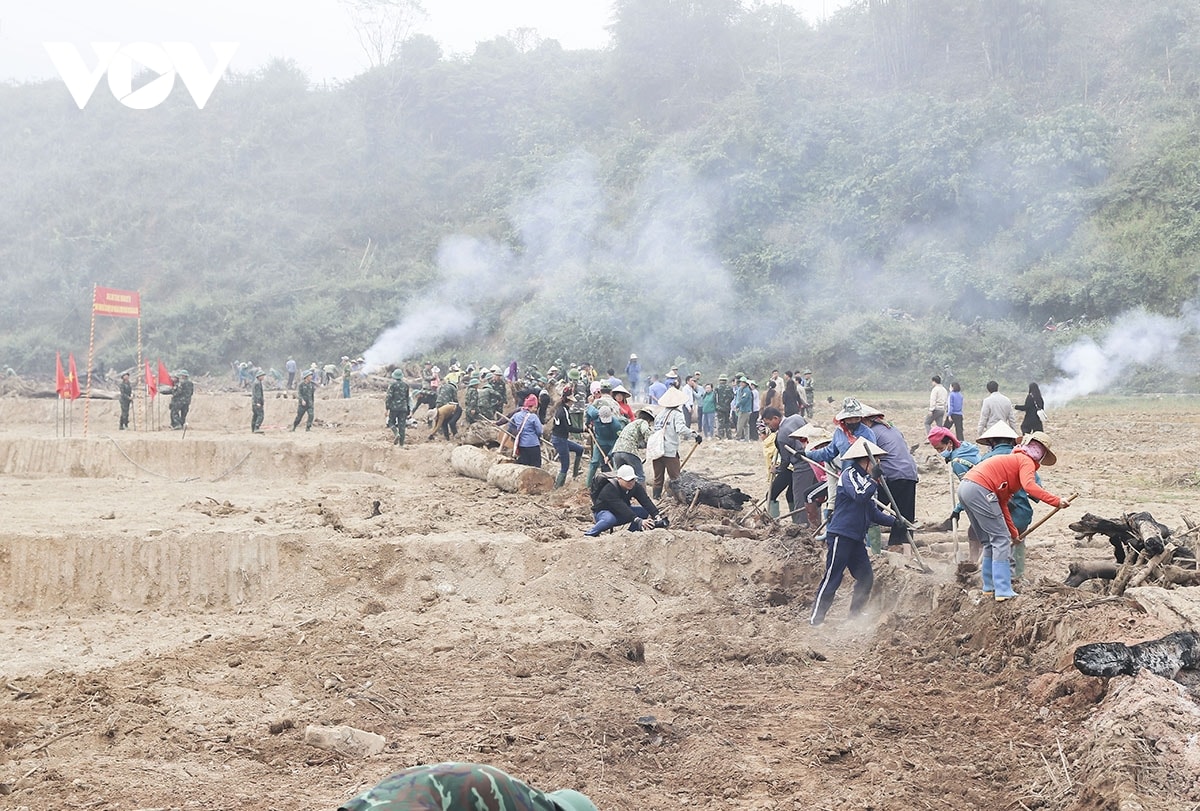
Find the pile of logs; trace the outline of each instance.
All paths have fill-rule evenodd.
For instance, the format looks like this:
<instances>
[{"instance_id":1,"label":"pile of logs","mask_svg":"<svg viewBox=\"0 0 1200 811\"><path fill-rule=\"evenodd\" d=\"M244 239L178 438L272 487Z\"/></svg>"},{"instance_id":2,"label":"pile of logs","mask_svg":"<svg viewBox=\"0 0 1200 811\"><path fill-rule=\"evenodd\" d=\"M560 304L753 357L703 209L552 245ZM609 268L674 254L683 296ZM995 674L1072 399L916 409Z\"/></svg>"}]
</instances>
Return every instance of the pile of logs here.
<instances>
[{"instance_id":1,"label":"pile of logs","mask_svg":"<svg viewBox=\"0 0 1200 811\"><path fill-rule=\"evenodd\" d=\"M525 494L542 494L554 489L554 477L540 468L516 464L506 457L502 457L495 451L469 445L459 445L451 453L451 467L457 474L484 481L506 492Z\"/></svg>"},{"instance_id":2,"label":"pile of logs","mask_svg":"<svg viewBox=\"0 0 1200 811\"><path fill-rule=\"evenodd\" d=\"M1200 527L1188 519L1184 519L1188 527L1186 532L1176 534L1169 528L1155 520L1149 512L1138 512L1125 515L1118 519L1107 519L1087 513L1079 520L1069 525L1079 539L1089 539L1098 534L1106 536L1113 546L1115 563L1085 561L1070 564L1067 585L1077 587L1089 579L1108 580L1107 592L1116 595L1124 594L1125 590L1149 582L1159 585L1200 585L1200 573L1196 569L1195 551L1177 542Z\"/></svg>"}]
</instances>

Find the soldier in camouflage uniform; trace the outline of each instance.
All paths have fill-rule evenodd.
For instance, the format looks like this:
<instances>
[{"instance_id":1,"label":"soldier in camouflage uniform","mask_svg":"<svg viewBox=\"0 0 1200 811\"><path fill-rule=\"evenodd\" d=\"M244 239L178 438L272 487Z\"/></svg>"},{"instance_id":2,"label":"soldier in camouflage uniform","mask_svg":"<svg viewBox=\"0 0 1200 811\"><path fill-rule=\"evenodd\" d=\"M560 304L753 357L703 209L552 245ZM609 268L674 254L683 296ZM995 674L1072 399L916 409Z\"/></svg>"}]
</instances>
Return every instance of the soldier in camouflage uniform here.
<instances>
[{"instance_id":1,"label":"soldier in camouflage uniform","mask_svg":"<svg viewBox=\"0 0 1200 811\"><path fill-rule=\"evenodd\" d=\"M502 382L494 373L488 372L486 382L479 394L479 410L481 419L493 421L502 411L505 400L505 390Z\"/></svg>"},{"instance_id":2,"label":"soldier in camouflage uniform","mask_svg":"<svg viewBox=\"0 0 1200 811\"><path fill-rule=\"evenodd\" d=\"M546 792L539 791L492 766L469 763L443 763L414 767L392 774L374 787L356 796L340 807L338 811L599 811L584 794L568 789Z\"/></svg>"},{"instance_id":3,"label":"soldier in camouflage uniform","mask_svg":"<svg viewBox=\"0 0 1200 811\"><path fill-rule=\"evenodd\" d=\"M436 415L436 419L428 439L433 441L439 429L443 432L445 439L450 440L451 431L457 435L457 421L463 410L459 404L457 386L451 379L445 379L438 388L434 409Z\"/></svg>"},{"instance_id":4,"label":"soldier in camouflage uniform","mask_svg":"<svg viewBox=\"0 0 1200 811\"><path fill-rule=\"evenodd\" d=\"M392 381L389 385L385 398L385 408L387 412L387 426L392 430L394 437L394 445L404 446L407 420L410 412L410 387L403 378L403 373L399 368L392 372Z\"/></svg>"},{"instance_id":5,"label":"soldier in camouflage uniform","mask_svg":"<svg viewBox=\"0 0 1200 811\"><path fill-rule=\"evenodd\" d=\"M729 377L725 374L721 374L718 378L718 384L715 390L718 427L718 437L722 439L732 439L731 408L734 401L735 394L728 381Z\"/></svg>"},{"instance_id":6,"label":"soldier in camouflage uniform","mask_svg":"<svg viewBox=\"0 0 1200 811\"><path fill-rule=\"evenodd\" d=\"M307 413L306 431L310 431L314 420L315 385L314 380L314 371L310 369L304 372L303 379L297 388L298 408L292 430L294 432Z\"/></svg>"},{"instance_id":7,"label":"soldier in camouflage uniform","mask_svg":"<svg viewBox=\"0 0 1200 811\"><path fill-rule=\"evenodd\" d=\"M468 386L465 397L465 414L468 424L472 424L480 420L480 393L479 388L480 382L479 378L472 376L468 382Z\"/></svg>"},{"instance_id":8,"label":"soldier in camouflage uniform","mask_svg":"<svg viewBox=\"0 0 1200 811\"><path fill-rule=\"evenodd\" d=\"M190 405L194 390L194 386L187 370L180 370L177 374L178 380L173 387L170 405L171 429L180 429L185 426Z\"/></svg>"},{"instance_id":9,"label":"soldier in camouflage uniform","mask_svg":"<svg viewBox=\"0 0 1200 811\"><path fill-rule=\"evenodd\" d=\"M261 426L264 420L265 414L265 399L263 385L263 378L267 372L261 369L257 369L255 373L255 380L252 390L252 412L251 427L252 433L263 433Z\"/></svg>"},{"instance_id":10,"label":"soldier in camouflage uniform","mask_svg":"<svg viewBox=\"0 0 1200 811\"><path fill-rule=\"evenodd\" d=\"M125 430L128 428L130 407L133 401L133 389L129 373L124 373L121 377L120 390L120 409L119 430Z\"/></svg>"}]
</instances>

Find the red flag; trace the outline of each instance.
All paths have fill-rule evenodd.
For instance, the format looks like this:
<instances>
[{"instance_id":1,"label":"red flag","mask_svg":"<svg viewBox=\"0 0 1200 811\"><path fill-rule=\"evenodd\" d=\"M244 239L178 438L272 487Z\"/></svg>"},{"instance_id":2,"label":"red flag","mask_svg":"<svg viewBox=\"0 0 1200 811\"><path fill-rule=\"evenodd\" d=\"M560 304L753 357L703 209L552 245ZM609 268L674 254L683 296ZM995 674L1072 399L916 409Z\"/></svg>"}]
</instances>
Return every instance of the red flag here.
<instances>
[{"instance_id":1,"label":"red flag","mask_svg":"<svg viewBox=\"0 0 1200 811\"><path fill-rule=\"evenodd\" d=\"M148 360L145 363L145 378L148 395L151 400L157 395L157 385Z\"/></svg>"},{"instance_id":2,"label":"red flag","mask_svg":"<svg viewBox=\"0 0 1200 811\"><path fill-rule=\"evenodd\" d=\"M77 373L75 360L72 352L69 355L69 373L67 379L68 390L67 394L72 400L77 399L81 396L81 391Z\"/></svg>"},{"instance_id":3,"label":"red flag","mask_svg":"<svg viewBox=\"0 0 1200 811\"><path fill-rule=\"evenodd\" d=\"M157 373L158 377L158 385L170 387L174 385L173 380L167 368L160 359L158 362L158 369Z\"/></svg>"},{"instance_id":4,"label":"red flag","mask_svg":"<svg viewBox=\"0 0 1200 811\"><path fill-rule=\"evenodd\" d=\"M56 352L56 392L59 398L66 396L68 389L61 359L61 352Z\"/></svg>"}]
</instances>

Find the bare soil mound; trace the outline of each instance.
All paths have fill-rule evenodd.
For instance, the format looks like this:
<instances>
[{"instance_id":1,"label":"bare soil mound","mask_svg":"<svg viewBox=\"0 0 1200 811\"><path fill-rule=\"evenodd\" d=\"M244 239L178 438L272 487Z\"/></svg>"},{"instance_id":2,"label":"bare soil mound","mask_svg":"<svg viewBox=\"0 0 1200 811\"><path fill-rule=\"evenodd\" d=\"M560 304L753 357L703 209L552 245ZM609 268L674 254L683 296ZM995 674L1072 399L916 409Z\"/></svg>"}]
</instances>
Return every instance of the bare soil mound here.
<instances>
[{"instance_id":1,"label":"bare soil mound","mask_svg":"<svg viewBox=\"0 0 1200 811\"><path fill-rule=\"evenodd\" d=\"M961 578L949 557L926 546L932 573L918 573L890 555L879 558L869 618L845 622L845 593L820 629L805 622L824 553L810 533L700 508L663 530L582 537L591 519L580 479L546 496L515 496L450 472L450 444L412 428L407 448L390 445L378 392L318 401L314 431L290 432L294 400L267 399L267 435L250 435L247 396L199 393L186 431L115 431L116 404L95 401L85 439L78 403L69 438L56 437L53 401L0 397L0 493L8 519L0 538L0 792L11 809L329 809L396 768L453 758L491 762L544 787L579 787L606 809L685 807L720 809L1178 809L1200 804L1197 687L1152 676L1087 679L1070 667L1074 646L1093 641L1141 641L1187 625L1196 589L1175 590L1170 611L1144 588L1119 599L1061 585L1069 560L1108 558L1107 542L1075 542L1062 513L1037 532L1021 598L998 606ZM1080 508L1105 516L1143 508L1171 527L1193 510L1198 415L1179 402L1124 401L1051 415L1060 465L1042 470L1049 490L1081 493ZM687 467L761 497L767 482L757 446L709 441ZM385 736L381 755L351 761L302 743L309 724L347 724ZM918 515L939 522L950 510L944 468L924 452ZM922 433L919 397L885 401L890 416L914 443ZM1093 425L1121 425L1121 454ZM1163 423L1176 424L1170 449L1159 447ZM948 543L948 533L922 532L926 543Z\"/></svg>"}]
</instances>

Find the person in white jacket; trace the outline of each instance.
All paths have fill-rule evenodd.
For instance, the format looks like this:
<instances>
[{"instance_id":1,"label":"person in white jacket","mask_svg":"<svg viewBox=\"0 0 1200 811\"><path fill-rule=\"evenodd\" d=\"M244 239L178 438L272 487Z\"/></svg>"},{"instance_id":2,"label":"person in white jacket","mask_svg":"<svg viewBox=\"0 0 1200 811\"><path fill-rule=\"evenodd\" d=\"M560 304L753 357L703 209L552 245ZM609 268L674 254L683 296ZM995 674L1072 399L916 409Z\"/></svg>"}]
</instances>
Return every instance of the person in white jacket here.
<instances>
[{"instance_id":1,"label":"person in white jacket","mask_svg":"<svg viewBox=\"0 0 1200 811\"><path fill-rule=\"evenodd\" d=\"M931 388L928 412L924 424L926 435L932 427L941 427L944 423L947 409L948 393L947 389L942 385L942 381L940 375L933 375L931 379Z\"/></svg>"},{"instance_id":2,"label":"person in white jacket","mask_svg":"<svg viewBox=\"0 0 1200 811\"><path fill-rule=\"evenodd\" d=\"M703 438L686 424L681 408L687 399L684 393L677 388L672 387L659 398L659 404L664 409L655 420L655 429L663 431L663 454L650 459L654 474L652 496L658 500L662 495L666 473L673 480L679 477L681 469L679 450L681 439L694 439L697 445L701 444ZM648 448L648 458L652 454Z\"/></svg>"}]
</instances>

